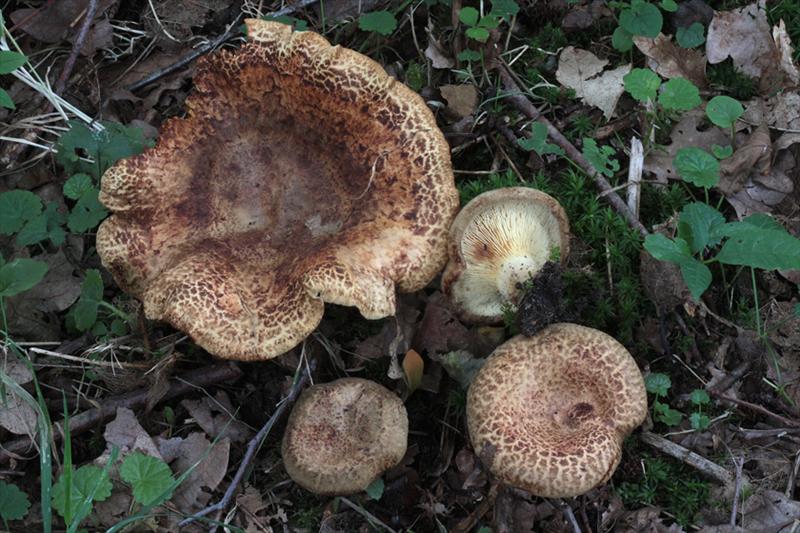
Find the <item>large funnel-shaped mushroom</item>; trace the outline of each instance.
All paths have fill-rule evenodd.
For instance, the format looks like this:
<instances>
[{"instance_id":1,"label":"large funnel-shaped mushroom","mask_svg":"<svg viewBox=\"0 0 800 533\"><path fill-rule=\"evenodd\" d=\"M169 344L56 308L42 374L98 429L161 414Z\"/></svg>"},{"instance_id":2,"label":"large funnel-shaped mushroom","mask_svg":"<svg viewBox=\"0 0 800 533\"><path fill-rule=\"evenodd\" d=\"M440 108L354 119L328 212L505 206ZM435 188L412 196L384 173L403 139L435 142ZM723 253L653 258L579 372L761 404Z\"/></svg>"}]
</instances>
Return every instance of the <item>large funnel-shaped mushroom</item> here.
<instances>
[{"instance_id":1,"label":"large funnel-shaped mushroom","mask_svg":"<svg viewBox=\"0 0 800 533\"><path fill-rule=\"evenodd\" d=\"M247 20L249 42L236 52L222 51L198 62L194 93L186 100L187 116L166 121L156 147L117 164L104 174L100 199L114 214L99 227L97 248L103 262L123 289L143 300L146 317L163 320L190 334L198 344L217 356L247 360L272 358L292 348L310 333L322 318L325 302L357 307L366 318L378 319L395 313L395 290L414 291L426 285L442 267L446 258L446 235L458 205L447 144L422 98L386 74L379 64L353 51L332 45L313 32L292 32L288 26L273 22Z\"/></svg>"}]
</instances>

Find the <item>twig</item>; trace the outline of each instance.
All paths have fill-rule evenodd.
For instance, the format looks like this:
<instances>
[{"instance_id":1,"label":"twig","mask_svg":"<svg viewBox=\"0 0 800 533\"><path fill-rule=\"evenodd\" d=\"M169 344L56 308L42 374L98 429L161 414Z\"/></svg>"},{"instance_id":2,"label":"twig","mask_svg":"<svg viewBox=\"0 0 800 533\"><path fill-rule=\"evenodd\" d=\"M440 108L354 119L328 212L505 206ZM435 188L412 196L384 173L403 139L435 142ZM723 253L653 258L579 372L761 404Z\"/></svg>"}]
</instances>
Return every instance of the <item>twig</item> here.
<instances>
[{"instance_id":1,"label":"twig","mask_svg":"<svg viewBox=\"0 0 800 533\"><path fill-rule=\"evenodd\" d=\"M122 407L133 409L146 405L151 390L148 386L122 395L103 400L101 407L96 408L85 411L69 419L69 427L71 436L75 436L85 432L105 420L115 415L118 408ZM196 387L205 387L214 384L238 379L242 374L241 370L233 363L203 367L188 372L178 380L172 381L168 390L160 400L162 402L188 393ZM0 450L0 464L6 462L29 449L32 443L29 437L22 437L4 444ZM57 441L62 439L63 432L63 421L54 424L53 438Z\"/></svg>"},{"instance_id":2,"label":"twig","mask_svg":"<svg viewBox=\"0 0 800 533\"><path fill-rule=\"evenodd\" d=\"M309 364L309 371L302 373L292 386L287 396L280 402L271 416L248 445L246 452L236 473L220 501L186 518L179 523L179 527L184 527L202 517L217 511L222 511L228 507L256 453L276 422L280 419L284 412L291 406L310 379L310 371L314 369L316 361L312 360Z\"/></svg>"},{"instance_id":3,"label":"twig","mask_svg":"<svg viewBox=\"0 0 800 533\"><path fill-rule=\"evenodd\" d=\"M738 512L738 505L741 492L742 482L743 477L742 472L744 459L734 457L733 459L735 470L735 487L730 520L730 525L734 527L736 526L736 519Z\"/></svg>"},{"instance_id":4,"label":"twig","mask_svg":"<svg viewBox=\"0 0 800 533\"><path fill-rule=\"evenodd\" d=\"M742 407L745 407L774 419L785 425L793 427L800 427L800 421L794 420L772 412L764 407L753 403L738 399L716 391L712 389L708 391L710 395L721 400L730 402Z\"/></svg>"},{"instance_id":5,"label":"twig","mask_svg":"<svg viewBox=\"0 0 800 533\"><path fill-rule=\"evenodd\" d=\"M560 499L555 499L554 501L561 511L564 516L571 525L573 529L574 533L583 533L578 523L573 510L564 500Z\"/></svg>"},{"instance_id":6,"label":"twig","mask_svg":"<svg viewBox=\"0 0 800 533\"><path fill-rule=\"evenodd\" d=\"M69 55L54 88L54 93L60 96L65 88L68 79L73 69L78 56L85 42L94 19L98 8L99 0L89 0L86 10L84 18Z\"/></svg>"},{"instance_id":7,"label":"twig","mask_svg":"<svg viewBox=\"0 0 800 533\"><path fill-rule=\"evenodd\" d=\"M230 25L227 30L213 40L204 44L178 60L174 63L156 71L149 75L128 86L126 90L134 92L143 88L166 76L183 68L193 62L200 57L225 43L236 35L238 31L238 22L242 15L241 12ZM295 3L274 12L269 13L267 16L276 17L288 15L313 4L320 0L300 0Z\"/></svg>"},{"instance_id":8,"label":"twig","mask_svg":"<svg viewBox=\"0 0 800 533\"><path fill-rule=\"evenodd\" d=\"M691 466L707 476L718 481L727 487L733 486L734 480L728 470L690 450L665 438L650 432L643 432L640 437L642 441L656 449Z\"/></svg>"},{"instance_id":9,"label":"twig","mask_svg":"<svg viewBox=\"0 0 800 533\"><path fill-rule=\"evenodd\" d=\"M498 68L503 85L510 94L505 95L505 98L530 119L539 121L547 127L549 137L560 147L565 151L566 155L586 172L595 182L607 201L625 218L631 226L644 236L649 234L648 230L642 224L614 190L610 184L589 162L577 149L548 119L543 116L530 100L523 95L522 90L514 80L508 68L501 63Z\"/></svg>"},{"instance_id":10,"label":"twig","mask_svg":"<svg viewBox=\"0 0 800 533\"><path fill-rule=\"evenodd\" d=\"M640 195L642 178L644 159L644 153L643 146L640 140L635 136L631 138L630 158L628 176L627 201L628 207L637 218L639 213Z\"/></svg>"},{"instance_id":11,"label":"twig","mask_svg":"<svg viewBox=\"0 0 800 533\"><path fill-rule=\"evenodd\" d=\"M396 533L394 529L389 526L362 507L357 505L345 497L339 497L339 501L343 503L350 508L360 514L369 521L373 524L378 525L390 533Z\"/></svg>"},{"instance_id":12,"label":"twig","mask_svg":"<svg viewBox=\"0 0 800 533\"><path fill-rule=\"evenodd\" d=\"M489 491L486 497L482 499L473 511L466 517L457 523L452 530L453 533L462 533L471 531L478 522L489 510L494 504L498 494L499 484L494 482L490 487Z\"/></svg>"}]
</instances>

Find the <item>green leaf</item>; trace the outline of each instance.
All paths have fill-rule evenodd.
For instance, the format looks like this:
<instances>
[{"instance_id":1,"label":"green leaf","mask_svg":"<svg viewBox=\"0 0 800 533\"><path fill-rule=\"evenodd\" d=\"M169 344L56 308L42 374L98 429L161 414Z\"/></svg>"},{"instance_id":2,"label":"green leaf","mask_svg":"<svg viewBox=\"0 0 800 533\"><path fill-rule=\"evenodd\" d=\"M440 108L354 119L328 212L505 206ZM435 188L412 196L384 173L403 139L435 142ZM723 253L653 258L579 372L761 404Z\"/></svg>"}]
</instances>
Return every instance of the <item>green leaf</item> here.
<instances>
[{"instance_id":1,"label":"green leaf","mask_svg":"<svg viewBox=\"0 0 800 533\"><path fill-rule=\"evenodd\" d=\"M23 492L14 484L5 482L0 479L0 517L4 522L14 520L22 519L29 511L30 503L27 495Z\"/></svg>"},{"instance_id":2,"label":"green leaf","mask_svg":"<svg viewBox=\"0 0 800 533\"><path fill-rule=\"evenodd\" d=\"M87 173L97 181L107 169L119 160L139 153L153 144L144 138L143 129L132 127L126 127L121 124L113 122L100 122L106 129L99 132L90 130L86 125L78 121L69 121L70 129L61 136L56 143L56 160L71 174L78 172ZM83 161L80 157L89 158L92 162Z\"/></svg>"},{"instance_id":3,"label":"green leaf","mask_svg":"<svg viewBox=\"0 0 800 533\"><path fill-rule=\"evenodd\" d=\"M391 35L397 27L397 20L391 12L384 10L362 14L359 18L359 28L362 30L377 33L384 36Z\"/></svg>"},{"instance_id":4,"label":"green leaf","mask_svg":"<svg viewBox=\"0 0 800 533\"><path fill-rule=\"evenodd\" d=\"M638 101L643 102L650 100L655 101L657 96L658 89L661 84L661 79L656 73L649 69L635 68L623 77L625 90L630 93L633 98Z\"/></svg>"},{"instance_id":5,"label":"green leaf","mask_svg":"<svg viewBox=\"0 0 800 533\"><path fill-rule=\"evenodd\" d=\"M263 20L269 20L292 26L295 31L305 31L308 29L308 25L307 21L290 16L285 15L275 17L267 16L262 17Z\"/></svg>"},{"instance_id":6,"label":"green leaf","mask_svg":"<svg viewBox=\"0 0 800 533\"><path fill-rule=\"evenodd\" d=\"M722 128L728 129L732 127L738 119L744 113L744 109L740 102L735 99L728 96L720 95L722 96L716 96L709 101L706 107L706 114L712 123Z\"/></svg>"},{"instance_id":7,"label":"green leaf","mask_svg":"<svg viewBox=\"0 0 800 533\"><path fill-rule=\"evenodd\" d=\"M483 52L469 49L465 49L460 52L457 56L458 61L477 61L481 60Z\"/></svg>"},{"instance_id":8,"label":"green leaf","mask_svg":"<svg viewBox=\"0 0 800 533\"><path fill-rule=\"evenodd\" d=\"M645 378L645 382L646 390L651 393L662 397L666 395L671 387L671 380L668 375L661 373L650 373Z\"/></svg>"},{"instance_id":9,"label":"green leaf","mask_svg":"<svg viewBox=\"0 0 800 533\"><path fill-rule=\"evenodd\" d=\"M0 88L0 106L10 109L15 109L15 105L12 99L8 93L4 89Z\"/></svg>"},{"instance_id":10,"label":"green leaf","mask_svg":"<svg viewBox=\"0 0 800 533\"><path fill-rule=\"evenodd\" d=\"M712 279L712 274L710 270L704 263L693 257L682 260L679 264L682 276L695 300L699 300L703 293L707 290L711 283Z\"/></svg>"},{"instance_id":11,"label":"green leaf","mask_svg":"<svg viewBox=\"0 0 800 533\"><path fill-rule=\"evenodd\" d=\"M689 246L686 241L680 238L673 240L659 233L654 233L649 235L645 238L644 247L653 257L659 260L680 263L684 262L687 259L692 257Z\"/></svg>"},{"instance_id":12,"label":"green leaf","mask_svg":"<svg viewBox=\"0 0 800 533\"><path fill-rule=\"evenodd\" d=\"M376 501L381 499L384 492L385 485L383 480L380 476L368 486L365 491L369 498Z\"/></svg>"},{"instance_id":13,"label":"green leaf","mask_svg":"<svg viewBox=\"0 0 800 533\"><path fill-rule=\"evenodd\" d=\"M660 5L663 10L669 12L674 12L678 10L678 4L674 1L676 0L661 0Z\"/></svg>"},{"instance_id":14,"label":"green leaf","mask_svg":"<svg viewBox=\"0 0 800 533\"><path fill-rule=\"evenodd\" d=\"M612 46L617 50L621 52L627 52L631 50L633 46L633 35L620 26L618 26L612 34Z\"/></svg>"},{"instance_id":15,"label":"green leaf","mask_svg":"<svg viewBox=\"0 0 800 533\"><path fill-rule=\"evenodd\" d=\"M19 258L6 263L0 268L0 297L6 297L15 295L28 290L37 284L44 276L48 269L47 264L41 261L23 258Z\"/></svg>"},{"instance_id":16,"label":"green leaf","mask_svg":"<svg viewBox=\"0 0 800 533\"><path fill-rule=\"evenodd\" d=\"M79 509L84 500L90 497L92 501L103 501L111 495L112 484L107 475L101 468L93 465L84 465L72 473L69 508L73 511ZM63 518L67 508L66 494L67 490L65 477L63 473L52 488L52 505ZM73 516L73 522L80 523L91 512L91 505L84 516Z\"/></svg>"},{"instance_id":17,"label":"green leaf","mask_svg":"<svg viewBox=\"0 0 800 533\"><path fill-rule=\"evenodd\" d=\"M707 392L703 389L694 389L690 395L690 400L694 405L701 406L710 403L710 398Z\"/></svg>"},{"instance_id":18,"label":"green leaf","mask_svg":"<svg viewBox=\"0 0 800 533\"><path fill-rule=\"evenodd\" d=\"M515 0L492 0L492 7L491 14L497 17L500 17L509 20L518 13L520 9L519 6Z\"/></svg>"},{"instance_id":19,"label":"green leaf","mask_svg":"<svg viewBox=\"0 0 800 533\"><path fill-rule=\"evenodd\" d=\"M558 146L547 142L548 133L546 125L540 122L534 122L531 126L532 136L527 138L520 138L518 141L519 146L526 151L534 151L541 156L547 154L564 155L564 151Z\"/></svg>"},{"instance_id":20,"label":"green leaf","mask_svg":"<svg viewBox=\"0 0 800 533\"><path fill-rule=\"evenodd\" d=\"M675 426L679 424L682 418L682 414L678 411L667 406L656 418L658 422L659 421L670 427Z\"/></svg>"},{"instance_id":21,"label":"green leaf","mask_svg":"<svg viewBox=\"0 0 800 533\"><path fill-rule=\"evenodd\" d=\"M87 331L94 325L97 320L97 315L99 304L102 300L103 292L103 286L102 279L98 270L91 269L86 271L86 276L81 286L81 294L78 301L73 307L73 314L76 328L80 331Z\"/></svg>"},{"instance_id":22,"label":"green leaf","mask_svg":"<svg viewBox=\"0 0 800 533\"><path fill-rule=\"evenodd\" d=\"M718 160L710 154L699 148L695 147L679 148L673 161L673 165L681 177L686 181L699 187L710 188L717 184L720 178L720 165Z\"/></svg>"},{"instance_id":23,"label":"green leaf","mask_svg":"<svg viewBox=\"0 0 800 533\"><path fill-rule=\"evenodd\" d=\"M699 413L695 412L690 415L689 420L692 428L696 430L703 430L709 427L710 423L710 418L706 415Z\"/></svg>"},{"instance_id":24,"label":"green leaf","mask_svg":"<svg viewBox=\"0 0 800 533\"><path fill-rule=\"evenodd\" d=\"M467 37L476 41L483 43L487 41L490 35L489 31L487 29L479 27L473 27L467 29L465 33Z\"/></svg>"},{"instance_id":25,"label":"green leaf","mask_svg":"<svg viewBox=\"0 0 800 533\"><path fill-rule=\"evenodd\" d=\"M725 224L725 218L720 212L706 204L701 202L695 202L686 205L682 210L678 225L678 235L686 241L689 245L691 251L694 255L702 250L707 246L718 244L719 238L712 239L712 234L714 234L717 228Z\"/></svg>"},{"instance_id":26,"label":"green leaf","mask_svg":"<svg viewBox=\"0 0 800 533\"><path fill-rule=\"evenodd\" d=\"M73 175L64 183L63 192L66 197L73 200L78 200L84 193L93 188L93 182L90 176L84 173L78 173Z\"/></svg>"},{"instance_id":27,"label":"green leaf","mask_svg":"<svg viewBox=\"0 0 800 533\"><path fill-rule=\"evenodd\" d=\"M582 152L586 158L598 172L608 177L612 177L616 171L618 171L620 167L619 163L616 159L612 159L611 156L615 155L615 151L609 146L605 146L599 147L596 141L590 138L584 138Z\"/></svg>"},{"instance_id":28,"label":"green leaf","mask_svg":"<svg viewBox=\"0 0 800 533\"><path fill-rule=\"evenodd\" d=\"M478 27L483 28L489 29L489 30L497 28L501 22L501 18L496 16L492 14L490 14L481 18L478 24Z\"/></svg>"},{"instance_id":29,"label":"green leaf","mask_svg":"<svg viewBox=\"0 0 800 533\"><path fill-rule=\"evenodd\" d=\"M676 40L679 46L686 48L693 48L705 43L704 26L699 22L695 22L688 27L678 27L676 34Z\"/></svg>"},{"instance_id":30,"label":"green leaf","mask_svg":"<svg viewBox=\"0 0 800 533\"><path fill-rule=\"evenodd\" d=\"M479 11L472 7L465 7L459 10L458 19L459 17L460 22L468 26L473 27L477 25L480 15Z\"/></svg>"},{"instance_id":31,"label":"green leaf","mask_svg":"<svg viewBox=\"0 0 800 533\"><path fill-rule=\"evenodd\" d=\"M721 160L730 157L733 153L733 149L732 145L727 145L724 147L716 144L712 144L712 153L717 159Z\"/></svg>"},{"instance_id":32,"label":"green leaf","mask_svg":"<svg viewBox=\"0 0 800 533\"><path fill-rule=\"evenodd\" d=\"M784 230L764 229L754 224L740 223L731 237L725 242L716 258L720 262L726 264L747 266L766 270L787 269L800 269L800 241Z\"/></svg>"},{"instance_id":33,"label":"green leaf","mask_svg":"<svg viewBox=\"0 0 800 533\"><path fill-rule=\"evenodd\" d=\"M175 483L170 468L163 460L138 452L134 452L126 457L120 468L120 476L124 481L132 486L134 498L141 504L146 506L154 503Z\"/></svg>"},{"instance_id":34,"label":"green leaf","mask_svg":"<svg viewBox=\"0 0 800 533\"><path fill-rule=\"evenodd\" d=\"M0 234L10 235L17 232L23 227L25 223L37 217L42 211L42 203L38 196L29 191L23 190L13 190L4 193L0 193Z\"/></svg>"},{"instance_id":35,"label":"green leaf","mask_svg":"<svg viewBox=\"0 0 800 533\"><path fill-rule=\"evenodd\" d=\"M75 233L81 233L92 229L105 219L108 214L105 208L99 201L98 197L99 191L95 188L91 188L82 195L67 217L67 225L70 230Z\"/></svg>"},{"instance_id":36,"label":"green leaf","mask_svg":"<svg viewBox=\"0 0 800 533\"><path fill-rule=\"evenodd\" d=\"M62 227L66 220L66 215L59 211L59 205L55 202L49 202L45 208L44 212L37 217L27 223L17 234L16 241L20 246L28 246L49 239L54 246L60 246L65 240L66 235Z\"/></svg>"},{"instance_id":37,"label":"green leaf","mask_svg":"<svg viewBox=\"0 0 800 533\"><path fill-rule=\"evenodd\" d=\"M630 7L622 10L619 16L619 23L622 28L632 35L653 38L657 37L661 30L663 25L663 18L659 9L654 5L648 2L641 0L633 0Z\"/></svg>"},{"instance_id":38,"label":"green leaf","mask_svg":"<svg viewBox=\"0 0 800 533\"><path fill-rule=\"evenodd\" d=\"M11 51L0 51L0 75L5 74L9 74L26 63L27 59L26 55Z\"/></svg>"},{"instance_id":39,"label":"green leaf","mask_svg":"<svg viewBox=\"0 0 800 533\"><path fill-rule=\"evenodd\" d=\"M698 88L690 81L684 78L677 77L669 80L663 84L661 92L658 98L658 102L666 109L670 110L687 111L692 109L702 103L700 97Z\"/></svg>"}]
</instances>

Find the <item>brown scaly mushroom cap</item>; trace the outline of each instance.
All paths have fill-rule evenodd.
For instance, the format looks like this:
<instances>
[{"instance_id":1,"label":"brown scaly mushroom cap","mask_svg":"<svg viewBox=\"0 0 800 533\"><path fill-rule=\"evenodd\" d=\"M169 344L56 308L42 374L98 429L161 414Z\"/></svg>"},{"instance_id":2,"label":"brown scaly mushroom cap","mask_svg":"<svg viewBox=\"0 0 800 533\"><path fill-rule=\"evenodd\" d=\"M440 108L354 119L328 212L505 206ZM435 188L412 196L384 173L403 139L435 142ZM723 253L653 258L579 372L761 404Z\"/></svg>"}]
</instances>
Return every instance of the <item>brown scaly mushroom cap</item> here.
<instances>
[{"instance_id":1,"label":"brown scaly mushroom cap","mask_svg":"<svg viewBox=\"0 0 800 533\"><path fill-rule=\"evenodd\" d=\"M445 264L447 231L459 204L447 144L422 98L386 74L381 66L359 53L333 45L313 32L293 32L289 26L274 22L246 20L249 42L237 51L221 51L198 61L194 93L186 100L187 116L166 121L156 147L116 164L103 175L100 199L113 214L98 230L97 246L101 259L122 288L143 301L147 318L163 320L188 333L206 350L221 357L246 360L272 358L294 347L320 323L326 302L357 307L366 318L376 319L395 314L395 289L414 292L429 283Z\"/></svg>"},{"instance_id":2,"label":"brown scaly mushroom cap","mask_svg":"<svg viewBox=\"0 0 800 533\"><path fill-rule=\"evenodd\" d=\"M282 442L282 454L285 468L290 477L306 490L322 495L346 495L363 491L385 471L398 464L406 452L408 432L407 413L402 401L388 389L374 382L358 378L343 378L330 383L317 385L305 390L292 410Z\"/></svg>"},{"instance_id":3,"label":"brown scaly mushroom cap","mask_svg":"<svg viewBox=\"0 0 800 533\"><path fill-rule=\"evenodd\" d=\"M442 289L459 315L464 321L480 324L494 324L502 322L504 305L508 303L516 304L519 296L518 285L534 276L557 250L563 264L569 252L569 226L566 213L556 200L542 191L524 187L498 189L481 194L468 203L457 216L450 230L449 260L442 278Z\"/></svg>"},{"instance_id":4,"label":"brown scaly mushroom cap","mask_svg":"<svg viewBox=\"0 0 800 533\"><path fill-rule=\"evenodd\" d=\"M642 375L632 357L620 343L603 332L574 324L553 324L534 337L516 336L496 349L471 383L467 399L467 417L469 433L475 450L499 480L541 497L574 497L608 481L619 463L623 439L645 420L647 409L646 392Z\"/></svg>"}]
</instances>

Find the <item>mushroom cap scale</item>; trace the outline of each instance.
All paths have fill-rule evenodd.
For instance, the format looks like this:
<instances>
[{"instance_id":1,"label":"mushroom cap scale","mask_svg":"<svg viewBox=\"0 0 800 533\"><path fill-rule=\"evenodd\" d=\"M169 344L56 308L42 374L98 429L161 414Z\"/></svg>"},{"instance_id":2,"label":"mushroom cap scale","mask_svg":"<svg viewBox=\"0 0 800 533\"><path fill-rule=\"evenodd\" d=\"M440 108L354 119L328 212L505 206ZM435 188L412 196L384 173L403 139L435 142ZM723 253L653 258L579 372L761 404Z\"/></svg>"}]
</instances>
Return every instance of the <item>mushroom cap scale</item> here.
<instances>
[{"instance_id":1,"label":"mushroom cap scale","mask_svg":"<svg viewBox=\"0 0 800 533\"><path fill-rule=\"evenodd\" d=\"M487 458L489 470L501 481L543 497L570 497L582 494L609 480L621 459L621 445L625 437L644 421L647 411L646 392L642 376L634 360L621 344L603 332L574 324L552 324L534 337L517 336L498 347L475 377L468 392L467 415L469 434L477 455Z\"/></svg>"},{"instance_id":2,"label":"mushroom cap scale","mask_svg":"<svg viewBox=\"0 0 800 533\"><path fill-rule=\"evenodd\" d=\"M282 444L282 454L286 470L290 477L302 487L317 494L346 495L363 491L382 473L400 462L406 452L408 432L408 421L405 407L400 399L386 388L374 382L358 378L343 378L330 383L316 385L305 390L294 407L288 421Z\"/></svg>"},{"instance_id":3,"label":"mushroom cap scale","mask_svg":"<svg viewBox=\"0 0 800 533\"><path fill-rule=\"evenodd\" d=\"M367 319L381 318L395 313L395 290L414 291L426 285L445 264L447 232L458 206L447 144L423 100L364 55L332 45L314 32L292 32L289 26L274 22L247 20L249 42L234 52L223 50L199 60L194 80L196 90L186 99L187 117L167 120L155 147L115 165L102 178L100 199L113 214L98 229L97 247L102 260L122 288L143 301L146 317L168 322L191 335L198 344L219 357L247 360L272 358L292 348L318 326L326 302L357 307Z\"/></svg>"},{"instance_id":4,"label":"mushroom cap scale","mask_svg":"<svg viewBox=\"0 0 800 533\"><path fill-rule=\"evenodd\" d=\"M534 276L550 258L554 250L558 250L561 262L565 262L569 251L569 224L564 210L554 198L539 190L523 187L514 187L494 190L481 194L466 205L458 214L450 229L449 260L442 278L442 287L461 318L467 322L489 324L502 322L504 306L509 302L515 303L519 292L518 285Z\"/></svg>"}]
</instances>

